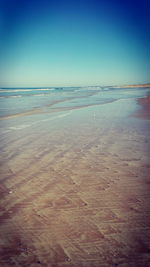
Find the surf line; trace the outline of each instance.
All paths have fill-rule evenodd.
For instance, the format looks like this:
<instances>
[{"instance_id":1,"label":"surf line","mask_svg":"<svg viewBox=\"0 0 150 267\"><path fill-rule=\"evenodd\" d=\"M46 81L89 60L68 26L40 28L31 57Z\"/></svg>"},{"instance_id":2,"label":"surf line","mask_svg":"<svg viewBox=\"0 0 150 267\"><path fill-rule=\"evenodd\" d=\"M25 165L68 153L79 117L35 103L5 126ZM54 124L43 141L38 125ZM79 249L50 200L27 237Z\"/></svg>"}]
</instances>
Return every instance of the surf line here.
<instances>
[{"instance_id":1,"label":"surf line","mask_svg":"<svg viewBox=\"0 0 150 267\"><path fill-rule=\"evenodd\" d=\"M34 122L33 122L30 124L25 124L14 126L8 128L9 132L11 129L11 131L16 130L21 130L32 126L38 124L42 122L51 121L58 119L64 118L65 117L69 115L71 115L71 114L73 111L72 110L68 112L67 113L61 114L57 116L50 118L45 119Z\"/></svg>"}]
</instances>

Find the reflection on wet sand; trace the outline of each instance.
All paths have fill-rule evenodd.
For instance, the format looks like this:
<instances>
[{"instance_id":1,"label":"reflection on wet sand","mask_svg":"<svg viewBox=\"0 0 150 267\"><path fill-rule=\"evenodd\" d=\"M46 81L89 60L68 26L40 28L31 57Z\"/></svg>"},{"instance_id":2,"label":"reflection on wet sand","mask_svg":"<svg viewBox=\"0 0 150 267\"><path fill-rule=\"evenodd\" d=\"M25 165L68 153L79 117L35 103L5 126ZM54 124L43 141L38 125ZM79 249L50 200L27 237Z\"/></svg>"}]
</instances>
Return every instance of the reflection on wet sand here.
<instances>
[{"instance_id":1,"label":"reflection on wet sand","mask_svg":"<svg viewBox=\"0 0 150 267\"><path fill-rule=\"evenodd\" d=\"M136 116L140 118L146 119L150 119L150 95L147 96L143 98L138 99L138 103L142 106L142 109L136 113Z\"/></svg>"}]
</instances>

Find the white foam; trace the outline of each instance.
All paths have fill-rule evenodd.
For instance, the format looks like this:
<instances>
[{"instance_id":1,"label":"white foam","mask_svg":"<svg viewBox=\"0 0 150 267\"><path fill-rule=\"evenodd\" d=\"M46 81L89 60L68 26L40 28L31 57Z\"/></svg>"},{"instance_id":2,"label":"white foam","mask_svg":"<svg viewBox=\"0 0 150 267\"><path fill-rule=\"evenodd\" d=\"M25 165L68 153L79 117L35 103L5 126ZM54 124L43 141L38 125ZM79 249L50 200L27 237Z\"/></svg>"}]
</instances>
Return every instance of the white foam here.
<instances>
[{"instance_id":1,"label":"white foam","mask_svg":"<svg viewBox=\"0 0 150 267\"><path fill-rule=\"evenodd\" d=\"M9 127L10 130L20 130L31 126L31 124L24 124L17 126Z\"/></svg>"},{"instance_id":2,"label":"white foam","mask_svg":"<svg viewBox=\"0 0 150 267\"><path fill-rule=\"evenodd\" d=\"M14 96L8 96L14 98L22 97L22 95L18 95Z\"/></svg>"},{"instance_id":3,"label":"white foam","mask_svg":"<svg viewBox=\"0 0 150 267\"><path fill-rule=\"evenodd\" d=\"M10 92L8 93L13 92L29 92L34 91L32 92L37 91L52 91L56 89L52 88L44 88L46 89L42 88L36 88L38 89L35 88L33 89L0 89L0 93L2 93L7 92L5 93Z\"/></svg>"},{"instance_id":4,"label":"white foam","mask_svg":"<svg viewBox=\"0 0 150 267\"><path fill-rule=\"evenodd\" d=\"M42 96L47 96L47 94L42 93L44 94L40 94L32 95L33 96L39 97Z\"/></svg>"}]
</instances>

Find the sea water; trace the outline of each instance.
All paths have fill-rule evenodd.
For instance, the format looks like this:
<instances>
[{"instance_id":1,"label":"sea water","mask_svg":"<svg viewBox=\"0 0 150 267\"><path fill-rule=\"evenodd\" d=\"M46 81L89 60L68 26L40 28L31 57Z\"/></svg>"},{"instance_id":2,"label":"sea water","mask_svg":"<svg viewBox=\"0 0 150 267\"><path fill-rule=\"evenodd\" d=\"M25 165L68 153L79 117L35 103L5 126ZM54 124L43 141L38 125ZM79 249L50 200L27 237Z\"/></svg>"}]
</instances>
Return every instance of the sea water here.
<instances>
[{"instance_id":1,"label":"sea water","mask_svg":"<svg viewBox=\"0 0 150 267\"><path fill-rule=\"evenodd\" d=\"M28 116L28 112L38 112L36 113L45 112L57 112L61 111L77 109L86 107L91 106L105 104L124 99L133 99L145 96L149 92L150 88L128 88L106 87L95 86L91 87L59 87L55 88L51 87L47 88L0 88L0 117L12 116L23 113Z\"/></svg>"}]
</instances>

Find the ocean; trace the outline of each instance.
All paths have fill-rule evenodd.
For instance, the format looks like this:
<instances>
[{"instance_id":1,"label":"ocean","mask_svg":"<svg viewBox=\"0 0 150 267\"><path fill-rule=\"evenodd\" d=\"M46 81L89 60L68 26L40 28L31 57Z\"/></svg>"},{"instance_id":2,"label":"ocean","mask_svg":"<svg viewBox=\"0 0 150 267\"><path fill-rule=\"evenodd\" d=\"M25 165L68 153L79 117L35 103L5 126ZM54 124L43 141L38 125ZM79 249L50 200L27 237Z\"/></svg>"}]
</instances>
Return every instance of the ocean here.
<instances>
[{"instance_id":1,"label":"ocean","mask_svg":"<svg viewBox=\"0 0 150 267\"><path fill-rule=\"evenodd\" d=\"M0 117L12 116L18 114L24 113L24 115L34 112L40 113L41 112L54 112L77 109L86 107L91 106L104 104L113 102L118 100L125 99L129 99L138 98L146 95L150 88L128 88L106 87L102 87L98 86L96 87L76 87L38 88L0 88Z\"/></svg>"}]
</instances>

